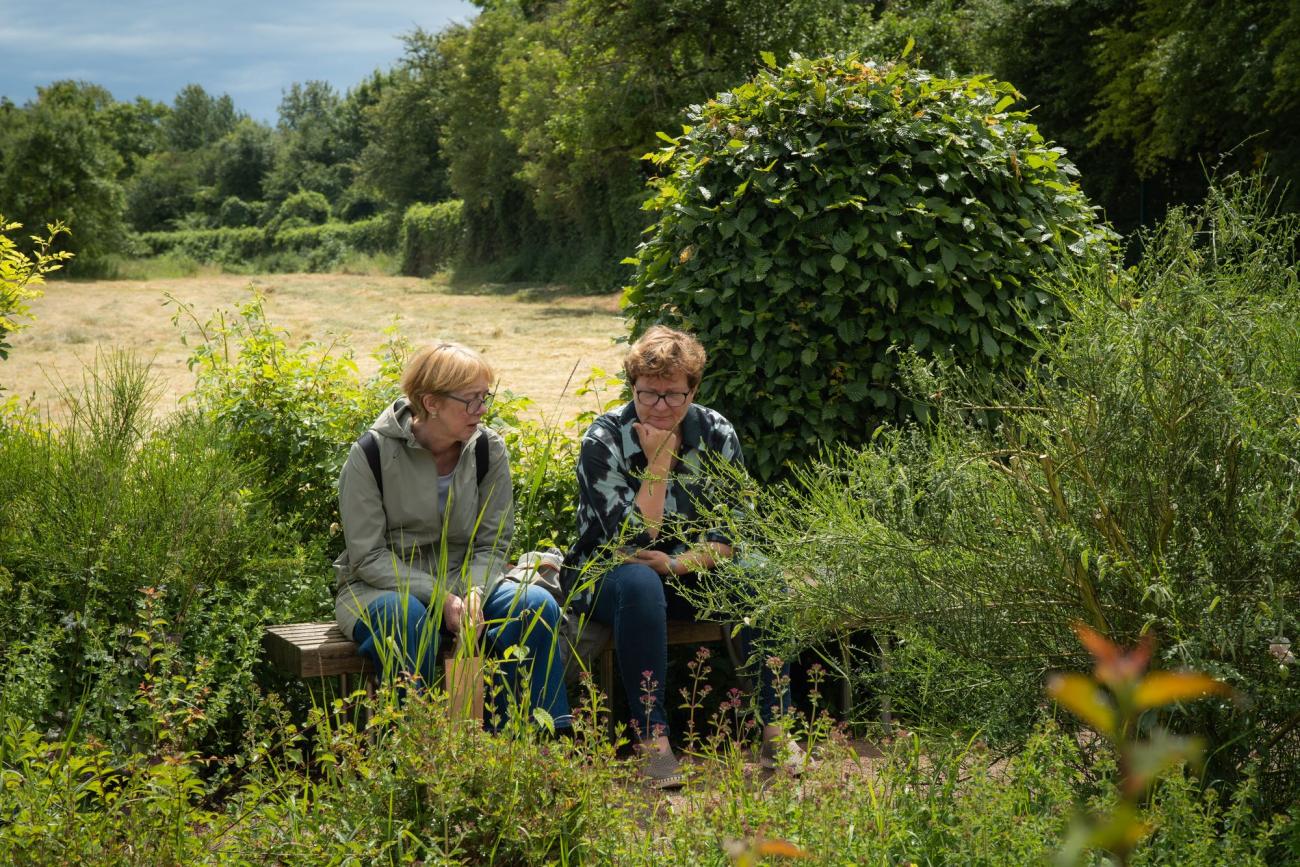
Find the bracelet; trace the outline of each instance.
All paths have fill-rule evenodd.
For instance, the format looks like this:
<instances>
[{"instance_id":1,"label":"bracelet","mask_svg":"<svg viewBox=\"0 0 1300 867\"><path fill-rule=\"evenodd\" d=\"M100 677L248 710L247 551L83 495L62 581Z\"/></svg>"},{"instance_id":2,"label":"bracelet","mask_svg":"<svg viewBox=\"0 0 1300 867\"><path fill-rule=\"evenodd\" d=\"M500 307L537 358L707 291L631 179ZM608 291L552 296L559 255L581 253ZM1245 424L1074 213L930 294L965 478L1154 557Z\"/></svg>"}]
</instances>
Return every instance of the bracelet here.
<instances>
[{"instance_id":1,"label":"bracelet","mask_svg":"<svg viewBox=\"0 0 1300 867\"><path fill-rule=\"evenodd\" d=\"M679 560L674 556L670 556L668 562L669 572L673 575L678 575Z\"/></svg>"}]
</instances>

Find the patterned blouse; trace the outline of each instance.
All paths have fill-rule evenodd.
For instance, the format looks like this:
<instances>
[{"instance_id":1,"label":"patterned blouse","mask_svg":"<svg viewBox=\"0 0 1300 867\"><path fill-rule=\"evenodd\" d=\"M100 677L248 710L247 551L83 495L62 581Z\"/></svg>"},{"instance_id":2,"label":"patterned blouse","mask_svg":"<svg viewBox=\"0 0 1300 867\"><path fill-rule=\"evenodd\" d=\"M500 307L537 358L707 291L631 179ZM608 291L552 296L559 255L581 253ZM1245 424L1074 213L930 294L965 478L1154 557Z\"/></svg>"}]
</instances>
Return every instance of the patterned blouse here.
<instances>
[{"instance_id":1,"label":"patterned blouse","mask_svg":"<svg viewBox=\"0 0 1300 867\"><path fill-rule=\"evenodd\" d=\"M700 540L733 544L726 530L708 521L719 505L715 486L709 483L707 469L711 461L723 460L740 467L743 463L739 440L732 425L717 411L692 403L681 423L682 444L670 475L659 536L652 540L635 500L649 463L632 427L638 419L633 403L598 417L583 437L577 470L579 496L577 513L578 539L565 558L565 591L578 611L586 610L590 602L592 577L588 565L613 556L615 547L652 548L676 556ZM571 592L579 582L588 586L580 593Z\"/></svg>"}]
</instances>

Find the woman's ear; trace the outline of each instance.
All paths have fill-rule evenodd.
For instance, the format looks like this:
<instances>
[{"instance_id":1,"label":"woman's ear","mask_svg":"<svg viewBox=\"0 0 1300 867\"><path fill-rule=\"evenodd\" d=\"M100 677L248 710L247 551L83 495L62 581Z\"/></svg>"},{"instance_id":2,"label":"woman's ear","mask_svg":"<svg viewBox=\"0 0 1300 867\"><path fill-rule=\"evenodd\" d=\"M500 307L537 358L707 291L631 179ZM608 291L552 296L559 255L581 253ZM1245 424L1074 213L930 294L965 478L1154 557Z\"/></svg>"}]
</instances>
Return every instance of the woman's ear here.
<instances>
[{"instance_id":1,"label":"woman's ear","mask_svg":"<svg viewBox=\"0 0 1300 867\"><path fill-rule=\"evenodd\" d=\"M435 397L431 394L425 394L421 395L422 406L428 418L437 418L438 414L438 403Z\"/></svg>"}]
</instances>

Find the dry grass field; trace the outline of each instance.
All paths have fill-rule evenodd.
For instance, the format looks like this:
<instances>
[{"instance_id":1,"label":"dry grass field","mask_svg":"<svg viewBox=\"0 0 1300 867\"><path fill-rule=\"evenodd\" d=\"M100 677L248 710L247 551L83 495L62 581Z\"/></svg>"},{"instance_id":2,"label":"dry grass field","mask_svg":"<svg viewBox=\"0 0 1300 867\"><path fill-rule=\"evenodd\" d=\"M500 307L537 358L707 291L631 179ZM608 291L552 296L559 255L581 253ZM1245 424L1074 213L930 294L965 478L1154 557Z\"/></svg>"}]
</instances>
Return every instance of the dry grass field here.
<instances>
[{"instance_id":1,"label":"dry grass field","mask_svg":"<svg viewBox=\"0 0 1300 867\"><path fill-rule=\"evenodd\" d=\"M377 367L368 355L385 340L384 330L392 324L416 344L439 339L459 340L481 351L499 373L501 386L531 397L545 418L567 420L581 407L573 392L594 366L612 372L619 366L623 348L613 340L626 332L616 296L573 296L547 289L497 290L491 287L469 294L422 278L328 274L278 274L253 277L215 274L187 278L82 282L53 281L31 306L34 320L14 337L11 357L0 365L0 382L7 394L30 398L56 418L61 417L60 383L77 384L99 348L123 348L149 360L164 389L158 410L166 413L194 386L181 334L197 337L197 329L187 320L173 325L174 305L164 304L168 294L193 307L200 320L236 308L251 297L252 284L265 294L268 320L288 332L291 344L306 341L352 347L362 372L370 373ZM576 364L577 370L566 394L565 387Z\"/></svg>"}]
</instances>

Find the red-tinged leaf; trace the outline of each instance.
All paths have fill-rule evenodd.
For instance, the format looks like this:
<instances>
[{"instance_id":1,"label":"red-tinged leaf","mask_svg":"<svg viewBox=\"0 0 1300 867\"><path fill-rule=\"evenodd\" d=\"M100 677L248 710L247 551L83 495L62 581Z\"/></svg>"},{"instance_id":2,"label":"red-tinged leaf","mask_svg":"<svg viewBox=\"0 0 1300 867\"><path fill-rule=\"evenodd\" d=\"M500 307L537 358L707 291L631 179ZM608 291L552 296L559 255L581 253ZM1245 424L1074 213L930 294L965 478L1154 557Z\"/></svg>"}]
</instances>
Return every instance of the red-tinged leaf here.
<instances>
[{"instance_id":1,"label":"red-tinged leaf","mask_svg":"<svg viewBox=\"0 0 1300 867\"><path fill-rule=\"evenodd\" d=\"M1115 711L1105 694L1090 678L1078 673L1066 673L1053 676L1048 682L1047 691L1050 697L1077 716L1099 733L1114 738L1116 727Z\"/></svg>"},{"instance_id":2,"label":"red-tinged leaf","mask_svg":"<svg viewBox=\"0 0 1300 867\"><path fill-rule=\"evenodd\" d=\"M1099 664L1112 662L1118 659L1121 653L1120 648L1095 630L1080 621L1075 621L1072 625L1074 630L1080 641Z\"/></svg>"},{"instance_id":3,"label":"red-tinged leaf","mask_svg":"<svg viewBox=\"0 0 1300 867\"><path fill-rule=\"evenodd\" d=\"M1233 692L1229 686L1204 673L1189 671L1157 671L1149 674L1140 681L1135 690L1133 699L1136 709L1140 711L1173 703L1198 699L1214 695L1228 696Z\"/></svg>"}]
</instances>

